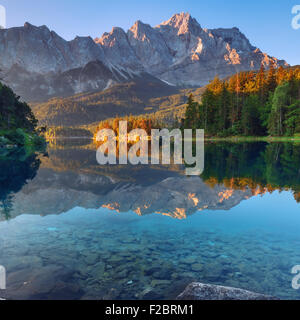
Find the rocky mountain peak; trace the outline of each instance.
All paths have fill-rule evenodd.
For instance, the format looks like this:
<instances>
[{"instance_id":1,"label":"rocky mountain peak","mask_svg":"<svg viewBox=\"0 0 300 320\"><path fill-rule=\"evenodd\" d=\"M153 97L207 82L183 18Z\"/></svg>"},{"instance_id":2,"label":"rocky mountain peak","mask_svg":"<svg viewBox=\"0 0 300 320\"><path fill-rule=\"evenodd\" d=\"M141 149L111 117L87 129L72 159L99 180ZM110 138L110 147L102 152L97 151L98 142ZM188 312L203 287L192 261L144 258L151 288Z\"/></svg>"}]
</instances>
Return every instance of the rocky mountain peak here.
<instances>
[{"instance_id":1,"label":"rocky mountain peak","mask_svg":"<svg viewBox=\"0 0 300 320\"><path fill-rule=\"evenodd\" d=\"M32 24L29 22L25 22L24 24L24 28L40 29L47 28L49 30L47 26L44 25L40 26L36 26Z\"/></svg>"},{"instance_id":2,"label":"rocky mountain peak","mask_svg":"<svg viewBox=\"0 0 300 320\"><path fill-rule=\"evenodd\" d=\"M35 26L28 22L26 22L25 21L23 30L29 32L33 32L42 34L46 34L50 35L52 33L46 25L39 26ZM19 29L21 29L20 27Z\"/></svg>"},{"instance_id":3,"label":"rocky mountain peak","mask_svg":"<svg viewBox=\"0 0 300 320\"><path fill-rule=\"evenodd\" d=\"M137 21L136 21L134 25L129 29L128 34L129 34L135 38L137 39L145 37L150 31L151 34L153 30L152 27L148 24L146 24L139 20Z\"/></svg>"},{"instance_id":4,"label":"rocky mountain peak","mask_svg":"<svg viewBox=\"0 0 300 320\"><path fill-rule=\"evenodd\" d=\"M111 31L112 32L105 32L102 36L101 38L96 38L94 41L98 44L105 46L110 45L112 45L112 41L124 41L124 38L127 42L127 36L125 32L122 28L117 27L113 27Z\"/></svg>"},{"instance_id":5,"label":"rocky mountain peak","mask_svg":"<svg viewBox=\"0 0 300 320\"><path fill-rule=\"evenodd\" d=\"M28 22L25 22L24 25L25 28L29 28L34 26Z\"/></svg>"},{"instance_id":6,"label":"rocky mountain peak","mask_svg":"<svg viewBox=\"0 0 300 320\"><path fill-rule=\"evenodd\" d=\"M155 72L161 72L166 66L170 64L170 50L167 45L161 33L157 30L149 25L144 23L138 20L128 31L127 36L131 47L134 51L139 60L142 64L147 72L151 73Z\"/></svg>"},{"instance_id":7,"label":"rocky mountain peak","mask_svg":"<svg viewBox=\"0 0 300 320\"><path fill-rule=\"evenodd\" d=\"M136 55L135 51L134 51L129 42L128 37L124 30L118 27L113 27L110 33L104 33L102 37L94 40L104 51L105 56L108 61L119 69L120 68L130 69L126 72L139 72L143 71L143 67Z\"/></svg>"},{"instance_id":8,"label":"rocky mountain peak","mask_svg":"<svg viewBox=\"0 0 300 320\"><path fill-rule=\"evenodd\" d=\"M253 46L252 46L250 42L244 34L236 27L232 28L223 28L213 29L209 30L215 37L223 39L225 42L229 44L231 48L235 49L238 51L246 51L248 52L253 51L257 48Z\"/></svg>"},{"instance_id":9,"label":"rocky mountain peak","mask_svg":"<svg viewBox=\"0 0 300 320\"><path fill-rule=\"evenodd\" d=\"M172 28L176 30L178 35L190 33L198 33L201 29L201 27L197 20L192 17L189 13L185 13L183 12L174 15L168 20L164 22L157 26L158 28L162 28L163 26L167 26Z\"/></svg>"}]
</instances>

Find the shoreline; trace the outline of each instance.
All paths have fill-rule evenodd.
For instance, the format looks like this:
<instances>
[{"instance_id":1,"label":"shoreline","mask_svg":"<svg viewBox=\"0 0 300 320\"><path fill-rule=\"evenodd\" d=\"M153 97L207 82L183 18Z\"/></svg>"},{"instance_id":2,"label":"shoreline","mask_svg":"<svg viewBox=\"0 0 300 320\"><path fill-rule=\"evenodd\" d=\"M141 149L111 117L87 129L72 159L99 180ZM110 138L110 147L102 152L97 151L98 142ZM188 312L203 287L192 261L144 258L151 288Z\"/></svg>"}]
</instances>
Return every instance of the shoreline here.
<instances>
[{"instance_id":1,"label":"shoreline","mask_svg":"<svg viewBox=\"0 0 300 320\"><path fill-rule=\"evenodd\" d=\"M267 136L263 137L250 137L236 136L232 136L230 137L205 137L204 141L223 142L261 142L259 141L268 142L299 142L300 144L300 137L271 137ZM93 137L88 137L84 136L84 137L67 136L65 137L53 137L50 139L46 139L47 141L56 140L81 140L79 139L86 140L93 140ZM147 138L151 138L150 136ZM194 138L193 141L195 140Z\"/></svg>"},{"instance_id":2,"label":"shoreline","mask_svg":"<svg viewBox=\"0 0 300 320\"><path fill-rule=\"evenodd\" d=\"M225 138L219 137L205 137L205 141L227 142L299 142L300 144L300 137L272 137L268 136L262 137L250 137L236 136L232 136L230 137L223 137Z\"/></svg>"},{"instance_id":3,"label":"shoreline","mask_svg":"<svg viewBox=\"0 0 300 320\"><path fill-rule=\"evenodd\" d=\"M0 149L2 152L5 151L11 151L16 150L20 148L22 148L27 151L25 153L30 154L38 151L38 152L46 149L46 140L41 136L35 133L29 133L24 131L20 132L19 131L19 136L13 137L15 139L13 139L7 135L14 131L1 131L0 138Z\"/></svg>"}]
</instances>

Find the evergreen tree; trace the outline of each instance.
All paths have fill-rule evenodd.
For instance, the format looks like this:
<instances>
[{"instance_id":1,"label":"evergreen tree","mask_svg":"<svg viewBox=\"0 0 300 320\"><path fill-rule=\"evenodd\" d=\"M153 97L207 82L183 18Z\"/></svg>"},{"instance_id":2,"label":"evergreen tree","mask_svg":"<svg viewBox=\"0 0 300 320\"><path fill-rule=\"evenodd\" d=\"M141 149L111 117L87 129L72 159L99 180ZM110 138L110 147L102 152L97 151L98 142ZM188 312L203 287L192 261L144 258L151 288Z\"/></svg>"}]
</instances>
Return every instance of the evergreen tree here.
<instances>
[{"instance_id":1,"label":"evergreen tree","mask_svg":"<svg viewBox=\"0 0 300 320\"><path fill-rule=\"evenodd\" d=\"M300 102L298 99L298 101L287 107L286 120L285 119L284 124L286 127L286 135L291 136L295 135L296 134L300 134Z\"/></svg>"},{"instance_id":2,"label":"evergreen tree","mask_svg":"<svg viewBox=\"0 0 300 320\"><path fill-rule=\"evenodd\" d=\"M262 63L259 73L257 75L257 81L256 79L257 86L257 90L258 90L261 102L264 103L265 101L265 96L266 84L265 73L265 69Z\"/></svg>"},{"instance_id":3,"label":"evergreen tree","mask_svg":"<svg viewBox=\"0 0 300 320\"><path fill-rule=\"evenodd\" d=\"M274 94L272 102L272 108L271 113L269 119L269 123L268 127L270 136L271 135L278 136L282 136L284 133L284 124L286 107L287 107L289 99L290 87L290 83L286 82L277 87Z\"/></svg>"},{"instance_id":4,"label":"evergreen tree","mask_svg":"<svg viewBox=\"0 0 300 320\"><path fill-rule=\"evenodd\" d=\"M230 94L227 88L225 82L223 85L222 91L219 97L218 108L218 112L216 115L216 122L217 132L221 133L226 131L226 130L229 126L229 118L228 116L229 112L230 98Z\"/></svg>"},{"instance_id":5,"label":"evergreen tree","mask_svg":"<svg viewBox=\"0 0 300 320\"><path fill-rule=\"evenodd\" d=\"M215 97L212 91L211 91L207 89L203 94L202 97L202 102L199 107L199 123L198 127L202 128L209 131L214 120L214 114L213 110L215 109L216 104Z\"/></svg>"},{"instance_id":6,"label":"evergreen tree","mask_svg":"<svg viewBox=\"0 0 300 320\"><path fill-rule=\"evenodd\" d=\"M198 123L198 104L194 101L193 96L192 94L191 94L188 99L188 100L185 117L185 122L184 127L187 129L194 129L197 127Z\"/></svg>"},{"instance_id":7,"label":"evergreen tree","mask_svg":"<svg viewBox=\"0 0 300 320\"><path fill-rule=\"evenodd\" d=\"M258 110L260 103L258 96L249 96L245 101L242 112L241 125L243 132L243 134L247 136L252 135L250 136L258 135L262 132L261 125L261 121L259 117L259 112Z\"/></svg>"},{"instance_id":8,"label":"evergreen tree","mask_svg":"<svg viewBox=\"0 0 300 320\"><path fill-rule=\"evenodd\" d=\"M277 86L276 71L274 64L274 62L270 62L270 66L268 72L266 81L266 85L267 93L269 92L273 92Z\"/></svg>"},{"instance_id":9,"label":"evergreen tree","mask_svg":"<svg viewBox=\"0 0 300 320\"><path fill-rule=\"evenodd\" d=\"M184 125L187 128L204 128L207 135L215 136L238 135L291 135L300 133L300 68L284 69L283 67L276 69L272 62L267 73L262 65L258 73L250 72L241 72L230 77L229 79L222 81L217 77L207 85L202 97L200 104L195 103L192 97L189 98Z\"/></svg>"},{"instance_id":10,"label":"evergreen tree","mask_svg":"<svg viewBox=\"0 0 300 320\"><path fill-rule=\"evenodd\" d=\"M268 100L264 104L260 103L259 104L258 108L259 112L259 116L262 129L262 135L267 135L268 133L268 128L270 115L272 108L272 104L274 93L270 91Z\"/></svg>"}]
</instances>

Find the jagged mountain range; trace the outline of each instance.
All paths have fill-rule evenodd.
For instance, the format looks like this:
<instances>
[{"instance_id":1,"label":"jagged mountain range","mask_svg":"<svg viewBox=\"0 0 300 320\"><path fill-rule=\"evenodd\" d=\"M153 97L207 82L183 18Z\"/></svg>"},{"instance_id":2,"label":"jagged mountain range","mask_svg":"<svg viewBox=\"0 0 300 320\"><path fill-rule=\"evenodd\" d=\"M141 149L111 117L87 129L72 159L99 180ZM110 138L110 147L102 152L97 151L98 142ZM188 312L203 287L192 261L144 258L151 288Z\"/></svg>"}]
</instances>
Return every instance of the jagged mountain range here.
<instances>
[{"instance_id":1,"label":"jagged mountain range","mask_svg":"<svg viewBox=\"0 0 300 320\"><path fill-rule=\"evenodd\" d=\"M22 27L18 27L0 30L0 61L1 77L23 98L30 101L44 101L52 97L64 97L79 93L104 90L115 84L152 77L156 78L170 86L191 87L199 87L206 84L217 75L223 78L239 71L245 70L258 69L262 63L267 67L272 61L276 66L288 64L284 61L270 56L253 46L250 42L238 28L226 29L204 29L189 13L181 13L155 27L138 21L126 32L120 28L113 28L110 33L104 33L101 38L77 37L71 41L66 41L53 31L49 30L46 26L37 27L27 23Z\"/></svg>"}]
</instances>

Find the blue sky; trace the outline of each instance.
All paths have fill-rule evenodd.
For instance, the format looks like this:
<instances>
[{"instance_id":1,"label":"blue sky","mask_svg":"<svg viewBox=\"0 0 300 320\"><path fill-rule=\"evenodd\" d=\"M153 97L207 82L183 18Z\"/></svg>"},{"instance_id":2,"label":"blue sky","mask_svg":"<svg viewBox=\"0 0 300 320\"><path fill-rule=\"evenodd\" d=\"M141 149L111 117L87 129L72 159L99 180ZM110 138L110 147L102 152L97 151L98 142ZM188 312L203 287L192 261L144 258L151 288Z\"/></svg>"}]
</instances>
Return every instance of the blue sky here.
<instances>
[{"instance_id":1,"label":"blue sky","mask_svg":"<svg viewBox=\"0 0 300 320\"><path fill-rule=\"evenodd\" d=\"M252 44L271 55L285 59L291 64L300 64L300 29L296 30L292 29L291 24L293 16L291 12L294 5L300 4L300 0L252 0L248 1L232 0L146 0L54 0L0 0L0 4L6 7L8 27L23 25L25 21L38 25L46 25L67 40L73 39L77 35L82 36L89 35L94 38L100 36L106 31L110 31L113 26L118 26L128 30L137 19L155 26L165 20L169 19L174 13L183 12L189 12L205 28L226 27L239 27L244 34L249 38Z\"/></svg>"}]
</instances>

